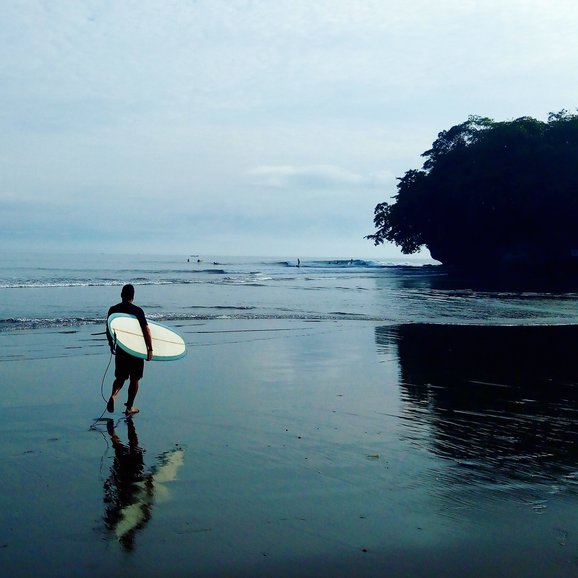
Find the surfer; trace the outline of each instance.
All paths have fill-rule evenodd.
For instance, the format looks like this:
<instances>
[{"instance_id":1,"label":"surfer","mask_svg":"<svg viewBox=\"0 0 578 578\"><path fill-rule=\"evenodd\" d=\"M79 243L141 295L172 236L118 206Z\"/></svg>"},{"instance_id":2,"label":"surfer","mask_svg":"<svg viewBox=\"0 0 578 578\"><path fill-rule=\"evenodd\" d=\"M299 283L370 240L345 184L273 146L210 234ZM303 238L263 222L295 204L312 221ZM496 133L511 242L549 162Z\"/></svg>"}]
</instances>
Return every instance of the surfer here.
<instances>
[{"instance_id":1,"label":"surfer","mask_svg":"<svg viewBox=\"0 0 578 578\"><path fill-rule=\"evenodd\" d=\"M115 345L107 323L106 334L111 351L115 358L115 379L112 385L112 392L107 405L107 409L110 413L114 412L115 401L126 380L129 379L129 386L125 414L129 416L140 412L133 404L139 388L139 382L144 373L144 360L131 355ZM143 309L133 304L135 292L134 285L128 284L122 288L121 295L123 301L109 308L107 319L114 313L123 313L134 315L138 320L143 333L147 349L147 360L151 361L153 354L152 341L150 332Z\"/></svg>"}]
</instances>

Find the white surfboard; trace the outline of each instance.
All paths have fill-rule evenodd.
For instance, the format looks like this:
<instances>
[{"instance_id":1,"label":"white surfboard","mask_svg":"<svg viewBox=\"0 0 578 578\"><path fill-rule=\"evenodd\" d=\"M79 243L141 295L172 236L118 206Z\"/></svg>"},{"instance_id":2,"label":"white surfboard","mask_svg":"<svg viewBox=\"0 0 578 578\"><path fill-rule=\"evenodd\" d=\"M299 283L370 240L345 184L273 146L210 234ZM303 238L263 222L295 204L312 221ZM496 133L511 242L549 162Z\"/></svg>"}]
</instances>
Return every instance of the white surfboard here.
<instances>
[{"instance_id":1,"label":"white surfboard","mask_svg":"<svg viewBox=\"0 0 578 578\"><path fill-rule=\"evenodd\" d=\"M108 325L110 333L118 346L128 353L138 358L147 359L146 343L138 319L132 315L121 313L113 313L108 319ZM183 339L176 333L167 327L158 323L147 320L152 339L153 351L152 360L165 361L180 359L186 354L186 346Z\"/></svg>"}]
</instances>

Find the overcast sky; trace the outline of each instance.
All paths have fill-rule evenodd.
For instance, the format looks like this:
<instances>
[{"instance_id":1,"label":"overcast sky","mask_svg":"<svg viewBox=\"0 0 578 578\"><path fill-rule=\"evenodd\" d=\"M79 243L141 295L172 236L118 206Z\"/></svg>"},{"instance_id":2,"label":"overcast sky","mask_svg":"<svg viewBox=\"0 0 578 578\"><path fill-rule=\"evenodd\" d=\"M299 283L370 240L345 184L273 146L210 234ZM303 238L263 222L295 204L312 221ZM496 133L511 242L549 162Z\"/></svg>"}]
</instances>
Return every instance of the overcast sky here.
<instances>
[{"instance_id":1,"label":"overcast sky","mask_svg":"<svg viewBox=\"0 0 578 578\"><path fill-rule=\"evenodd\" d=\"M578 108L578 2L569 0L3 0L0 29L0 241L3 250L128 251L216 255L383 257L399 255L396 247L375 247L362 237L373 232L373 206L395 194L396 178L423 164L421 156L440 132L476 113L502 121L527 115L545 120L549 111Z\"/></svg>"}]
</instances>

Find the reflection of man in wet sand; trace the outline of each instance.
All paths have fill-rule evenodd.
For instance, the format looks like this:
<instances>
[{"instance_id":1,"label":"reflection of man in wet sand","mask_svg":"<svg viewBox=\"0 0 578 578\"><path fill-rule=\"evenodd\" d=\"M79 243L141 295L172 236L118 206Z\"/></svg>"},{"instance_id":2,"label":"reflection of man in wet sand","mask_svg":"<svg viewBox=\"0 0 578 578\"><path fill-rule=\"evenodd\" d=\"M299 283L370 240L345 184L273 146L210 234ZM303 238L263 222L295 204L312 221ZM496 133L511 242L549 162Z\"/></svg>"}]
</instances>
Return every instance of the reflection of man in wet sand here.
<instances>
[{"instance_id":1,"label":"reflection of man in wet sand","mask_svg":"<svg viewBox=\"0 0 578 578\"><path fill-rule=\"evenodd\" d=\"M105 519L106 526L115 533L119 541L126 550L132 550L134 546L134 538L137 530L142 529L150 519L152 506L151 500L143 501L140 496L143 492L152 498L153 489L151 475L145 476L144 469L143 449L139 447L137 435L132 418L126 420L128 432L128 445L123 444L114 429L114 422L111 418L107 423L107 430L110 435L115 454L110 476L104 485Z\"/></svg>"},{"instance_id":2,"label":"reflection of man in wet sand","mask_svg":"<svg viewBox=\"0 0 578 578\"><path fill-rule=\"evenodd\" d=\"M180 447L160 455L157 463L149 472L145 472L144 451L139 445L136 430L132 419L127 418L128 444L123 444L115 431L114 420L107 420L107 430L110 436L115 454L110 475L104 485L105 512L104 517L106 527L113 533L126 551L134 550L136 531L143 529L151 518L154 502L159 498L159 490L163 489L162 483L175 480L178 468L183 464L184 450Z\"/></svg>"}]
</instances>

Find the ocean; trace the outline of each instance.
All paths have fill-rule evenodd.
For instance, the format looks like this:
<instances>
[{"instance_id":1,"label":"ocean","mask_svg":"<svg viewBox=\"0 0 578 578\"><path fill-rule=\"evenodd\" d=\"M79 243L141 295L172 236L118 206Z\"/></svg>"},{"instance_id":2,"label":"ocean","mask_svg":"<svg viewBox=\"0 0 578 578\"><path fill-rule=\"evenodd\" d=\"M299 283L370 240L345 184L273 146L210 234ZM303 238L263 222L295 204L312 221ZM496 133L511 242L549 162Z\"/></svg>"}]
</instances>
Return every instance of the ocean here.
<instances>
[{"instance_id":1,"label":"ocean","mask_svg":"<svg viewBox=\"0 0 578 578\"><path fill-rule=\"evenodd\" d=\"M6 254L0 257L0 331L88 325L102 323L110 305L119 301L121 285L130 282L136 286L135 302L144 308L148 317L158 321L232 319L278 319L353 320L376 321L388 325L407 323L514 325L554 325L578 323L578 313L575 303L578 294L573 287L558 286L554 290L546 278L527 282L481 283L470 278L452 276L432 260L381 260L333 258L299 259L274 258L125 255L78 255Z\"/></svg>"}]
</instances>

